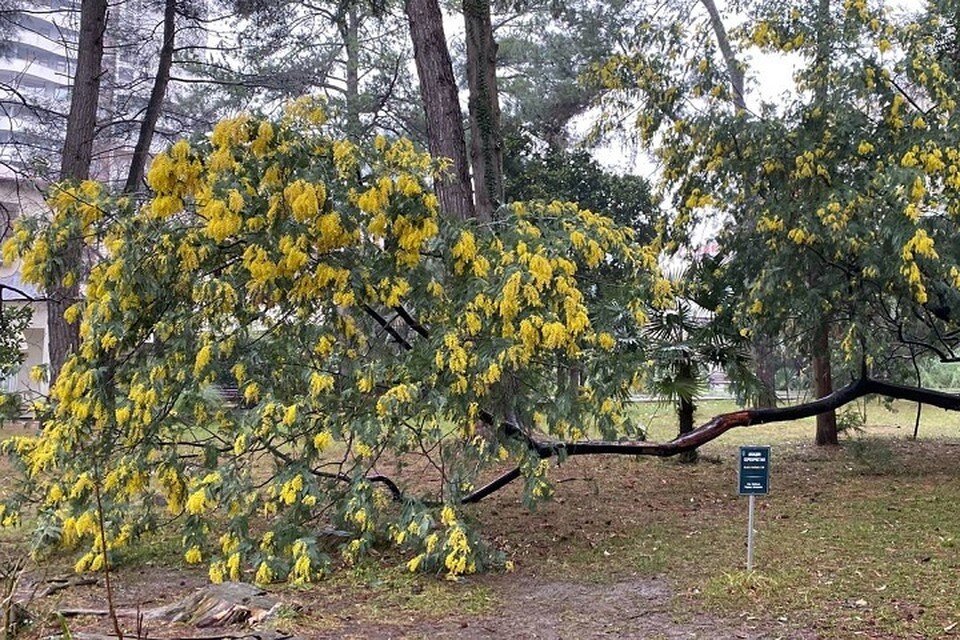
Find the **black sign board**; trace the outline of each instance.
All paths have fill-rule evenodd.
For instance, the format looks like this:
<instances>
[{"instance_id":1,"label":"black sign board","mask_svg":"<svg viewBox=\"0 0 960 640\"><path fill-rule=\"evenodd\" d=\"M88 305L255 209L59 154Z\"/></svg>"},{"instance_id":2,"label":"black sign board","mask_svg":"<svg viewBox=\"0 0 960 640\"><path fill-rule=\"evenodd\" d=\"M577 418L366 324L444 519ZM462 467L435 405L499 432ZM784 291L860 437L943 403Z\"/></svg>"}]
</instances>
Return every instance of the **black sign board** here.
<instances>
[{"instance_id":1,"label":"black sign board","mask_svg":"<svg viewBox=\"0 0 960 640\"><path fill-rule=\"evenodd\" d=\"M769 490L770 446L742 446L740 450L739 465L739 478L738 489L740 495L766 495Z\"/></svg>"}]
</instances>

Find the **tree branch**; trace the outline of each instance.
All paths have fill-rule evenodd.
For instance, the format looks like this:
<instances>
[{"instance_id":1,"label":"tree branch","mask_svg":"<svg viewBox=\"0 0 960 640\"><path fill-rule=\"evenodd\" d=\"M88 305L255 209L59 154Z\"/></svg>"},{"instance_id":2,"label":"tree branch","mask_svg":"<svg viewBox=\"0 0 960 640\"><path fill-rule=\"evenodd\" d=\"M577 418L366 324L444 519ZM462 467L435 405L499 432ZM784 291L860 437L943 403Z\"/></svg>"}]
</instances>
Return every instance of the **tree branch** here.
<instances>
[{"instance_id":1,"label":"tree branch","mask_svg":"<svg viewBox=\"0 0 960 640\"><path fill-rule=\"evenodd\" d=\"M834 410L867 395L879 395L928 404L952 411L960 411L960 395L880 381L864 377L818 400L789 407L752 409L719 415L692 431L665 443L642 441L578 441L574 442L538 441L526 436L536 454L543 459L559 455L647 455L659 457L669 457L695 449L715 439L733 428L803 419ZM504 487L521 475L519 469L515 469L464 498L463 503L474 503ZM515 427L517 433L523 433Z\"/></svg>"}]
</instances>

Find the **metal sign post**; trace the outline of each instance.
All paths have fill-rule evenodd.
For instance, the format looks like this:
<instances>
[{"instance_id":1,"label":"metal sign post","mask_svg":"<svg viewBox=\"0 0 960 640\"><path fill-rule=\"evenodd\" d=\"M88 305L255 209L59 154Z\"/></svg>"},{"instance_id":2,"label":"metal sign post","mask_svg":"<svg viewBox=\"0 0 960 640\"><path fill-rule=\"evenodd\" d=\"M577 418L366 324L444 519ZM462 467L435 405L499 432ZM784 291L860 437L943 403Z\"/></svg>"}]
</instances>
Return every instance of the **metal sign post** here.
<instances>
[{"instance_id":1,"label":"metal sign post","mask_svg":"<svg viewBox=\"0 0 960 640\"><path fill-rule=\"evenodd\" d=\"M755 500L756 495L765 495L769 492L770 446L742 446L740 450L738 476L738 495L748 495L747 565L747 571L753 571Z\"/></svg>"}]
</instances>

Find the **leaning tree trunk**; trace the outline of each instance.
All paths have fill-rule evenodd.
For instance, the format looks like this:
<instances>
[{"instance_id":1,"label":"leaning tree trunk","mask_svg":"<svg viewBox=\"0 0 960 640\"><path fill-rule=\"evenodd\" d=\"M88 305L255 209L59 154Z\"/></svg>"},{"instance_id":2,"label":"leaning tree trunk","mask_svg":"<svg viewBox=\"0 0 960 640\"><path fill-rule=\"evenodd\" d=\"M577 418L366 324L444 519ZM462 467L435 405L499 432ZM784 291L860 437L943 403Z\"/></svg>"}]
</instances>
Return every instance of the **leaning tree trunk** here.
<instances>
[{"instance_id":1,"label":"leaning tree trunk","mask_svg":"<svg viewBox=\"0 0 960 640\"><path fill-rule=\"evenodd\" d=\"M61 162L60 180L65 181L81 181L89 178L96 127L96 119L99 100L107 6L107 0L82 0L77 64ZM52 385L67 358L76 348L79 342L78 326L67 323L64 317L65 310L78 299L80 274L75 271L81 263L82 249L82 238L69 238L59 267L53 271L52 284L48 287L47 323L49 338L50 377ZM64 286L64 278L70 272L72 277L68 285Z\"/></svg>"},{"instance_id":2,"label":"leaning tree trunk","mask_svg":"<svg viewBox=\"0 0 960 640\"><path fill-rule=\"evenodd\" d=\"M724 58L727 69L733 95L732 99L739 112L746 109L744 86L744 76L729 40L728 35L719 12L713 0L701 0L709 15L711 26L714 32L718 46Z\"/></svg>"},{"instance_id":3,"label":"leaning tree trunk","mask_svg":"<svg viewBox=\"0 0 960 640\"><path fill-rule=\"evenodd\" d=\"M429 152L435 157L448 159L451 163L446 175L438 177L435 187L442 211L447 216L464 220L473 218L475 214L458 92L443 27L443 17L437 0L405 0L405 10L409 24L422 101L424 106Z\"/></svg>"},{"instance_id":4,"label":"leaning tree trunk","mask_svg":"<svg viewBox=\"0 0 960 640\"><path fill-rule=\"evenodd\" d=\"M748 409L717 416L689 433L664 443L645 441L582 441L566 442L538 439L517 428L508 431L508 435L521 438L542 460L557 456L598 455L617 455L669 457L694 449L714 440L731 429L778 422L799 420L829 412L865 396L878 395L933 405L949 411L960 411L960 395L884 382L866 376L827 396L801 405L777 408ZM498 491L523 475L521 468L517 467L461 498L462 503L475 503ZM382 476L374 476L370 482L386 482ZM403 494L394 493L395 500L405 500Z\"/></svg>"},{"instance_id":5,"label":"leaning tree trunk","mask_svg":"<svg viewBox=\"0 0 960 640\"><path fill-rule=\"evenodd\" d=\"M828 322L821 322L814 331L812 347L812 365L815 391L817 398L823 398L830 395L833 391L829 337L829 326ZM838 445L838 436L836 414L833 410L817 415L817 425L815 441L817 445Z\"/></svg>"},{"instance_id":6,"label":"leaning tree trunk","mask_svg":"<svg viewBox=\"0 0 960 640\"><path fill-rule=\"evenodd\" d=\"M525 444L530 451L542 459L558 456L595 455L644 455L667 457L693 450L714 440L733 428L787 421L799 420L829 412L868 395L878 395L932 405L950 411L960 411L960 395L884 382L870 378L865 365L861 372L861 378L827 396L800 405L776 408L747 409L716 416L706 423L668 442L583 440L566 442L541 437L530 426L517 422L498 422L495 415L485 410L480 411L479 420L487 426L489 431L503 437L516 439ZM523 476L522 467L516 467L460 499L463 504L478 502ZM405 350L411 350L415 347L401 335L394 326L369 306L364 310ZM380 474L366 477L372 483L383 484L397 502L405 502L407 498L394 481ZM394 309L408 327L424 338L429 338L430 332L413 317L408 310L399 305ZM314 471L317 476L348 483L355 481L348 474Z\"/></svg>"},{"instance_id":7,"label":"leaning tree trunk","mask_svg":"<svg viewBox=\"0 0 960 640\"><path fill-rule=\"evenodd\" d=\"M125 193L136 193L141 189L145 168L170 79L171 70L173 59L176 16L176 0L166 0L164 12L163 33L163 42L160 50L156 76L141 125L125 184Z\"/></svg>"},{"instance_id":8,"label":"leaning tree trunk","mask_svg":"<svg viewBox=\"0 0 960 640\"><path fill-rule=\"evenodd\" d=\"M712 30L726 66L732 94L731 99L737 113L742 115L746 110L744 72L737 58L721 16L713 0L700 0L708 13ZM751 344L751 352L756 368L756 373L761 385L761 390L754 400L755 407L775 407L777 403L775 373L775 367L770 359L775 351L772 336L754 334ZM746 228L751 228L756 224L752 216L748 216L741 224Z\"/></svg>"},{"instance_id":9,"label":"leaning tree trunk","mask_svg":"<svg viewBox=\"0 0 960 640\"><path fill-rule=\"evenodd\" d=\"M469 115L471 138L471 162L476 200L476 214L480 220L491 220L504 198L501 117L496 73L497 57L497 46L493 34L489 0L463 0L462 7L465 22L466 66L469 91Z\"/></svg>"}]
</instances>

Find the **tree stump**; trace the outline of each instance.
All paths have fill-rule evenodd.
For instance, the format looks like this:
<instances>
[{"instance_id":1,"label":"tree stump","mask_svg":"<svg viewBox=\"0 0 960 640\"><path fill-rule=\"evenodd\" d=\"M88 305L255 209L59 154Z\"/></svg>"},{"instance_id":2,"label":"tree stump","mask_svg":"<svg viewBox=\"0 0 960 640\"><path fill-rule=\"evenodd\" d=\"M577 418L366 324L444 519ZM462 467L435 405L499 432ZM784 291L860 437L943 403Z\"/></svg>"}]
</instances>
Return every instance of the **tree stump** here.
<instances>
[{"instance_id":1,"label":"tree stump","mask_svg":"<svg viewBox=\"0 0 960 640\"><path fill-rule=\"evenodd\" d=\"M145 619L172 622L187 623L199 628L221 627L240 624L255 625L270 619L277 613L281 605L280 601L268 595L266 591L249 584L236 582L229 582L202 588L191 595L171 605L154 609L145 613Z\"/></svg>"}]
</instances>

